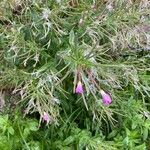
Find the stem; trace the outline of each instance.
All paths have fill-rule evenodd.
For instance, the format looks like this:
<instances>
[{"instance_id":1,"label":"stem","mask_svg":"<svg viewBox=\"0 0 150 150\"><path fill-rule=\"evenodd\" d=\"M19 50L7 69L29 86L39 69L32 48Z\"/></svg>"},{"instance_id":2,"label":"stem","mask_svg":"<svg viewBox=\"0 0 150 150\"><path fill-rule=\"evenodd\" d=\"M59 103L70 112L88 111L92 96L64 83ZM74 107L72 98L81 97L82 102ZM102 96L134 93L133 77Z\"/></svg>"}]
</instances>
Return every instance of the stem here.
<instances>
[{"instance_id":1,"label":"stem","mask_svg":"<svg viewBox=\"0 0 150 150\"><path fill-rule=\"evenodd\" d=\"M100 87L95 80L93 78L91 73L90 73L86 70L87 73L92 81L96 86L100 91L101 89Z\"/></svg>"}]
</instances>

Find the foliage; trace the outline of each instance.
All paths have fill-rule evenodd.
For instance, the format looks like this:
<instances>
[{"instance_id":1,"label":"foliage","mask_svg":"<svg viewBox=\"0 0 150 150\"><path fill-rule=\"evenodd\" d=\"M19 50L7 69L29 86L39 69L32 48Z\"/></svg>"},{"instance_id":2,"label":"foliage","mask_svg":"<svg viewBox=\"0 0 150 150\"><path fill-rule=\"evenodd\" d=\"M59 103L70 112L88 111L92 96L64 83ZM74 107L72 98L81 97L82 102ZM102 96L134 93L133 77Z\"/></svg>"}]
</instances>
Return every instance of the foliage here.
<instances>
[{"instance_id":1,"label":"foliage","mask_svg":"<svg viewBox=\"0 0 150 150\"><path fill-rule=\"evenodd\" d=\"M3 114L10 114L0 116L0 121L1 139L0 148L6 149L23 149L90 149L96 149L100 150L108 149L113 150L117 149L142 150L149 148L150 112L149 104L150 90L150 34L149 17L150 5L147 0L115 0L95 0L28 0L2 0L0 3L0 59L0 86L1 90L0 97L0 109ZM112 103L105 104L103 99L107 96L112 99ZM12 109L12 104L8 104L12 102L17 111L24 113L19 115ZM77 95L76 88L80 82L81 89ZM35 118L39 119L39 129L37 120ZM22 119L23 114L27 117ZM41 121L46 121L46 125Z\"/></svg>"}]
</instances>

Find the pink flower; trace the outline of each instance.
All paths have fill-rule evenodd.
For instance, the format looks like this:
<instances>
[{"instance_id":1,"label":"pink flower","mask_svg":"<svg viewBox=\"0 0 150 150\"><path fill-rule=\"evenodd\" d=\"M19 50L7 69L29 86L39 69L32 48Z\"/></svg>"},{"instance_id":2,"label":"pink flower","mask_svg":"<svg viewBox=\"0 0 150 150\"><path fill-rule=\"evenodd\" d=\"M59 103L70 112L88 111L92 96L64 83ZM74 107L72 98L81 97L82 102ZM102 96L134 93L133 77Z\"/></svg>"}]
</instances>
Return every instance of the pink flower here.
<instances>
[{"instance_id":1,"label":"pink flower","mask_svg":"<svg viewBox=\"0 0 150 150\"><path fill-rule=\"evenodd\" d=\"M81 81L79 81L75 90L75 93L82 94L83 93L83 89Z\"/></svg>"},{"instance_id":2,"label":"pink flower","mask_svg":"<svg viewBox=\"0 0 150 150\"><path fill-rule=\"evenodd\" d=\"M42 117L43 120L47 122L47 125L50 121L50 117L48 113L44 112L43 116Z\"/></svg>"},{"instance_id":3,"label":"pink flower","mask_svg":"<svg viewBox=\"0 0 150 150\"><path fill-rule=\"evenodd\" d=\"M112 100L109 94L108 95L105 91L101 90L100 92L102 96L102 98L103 104L108 105L112 103Z\"/></svg>"}]
</instances>

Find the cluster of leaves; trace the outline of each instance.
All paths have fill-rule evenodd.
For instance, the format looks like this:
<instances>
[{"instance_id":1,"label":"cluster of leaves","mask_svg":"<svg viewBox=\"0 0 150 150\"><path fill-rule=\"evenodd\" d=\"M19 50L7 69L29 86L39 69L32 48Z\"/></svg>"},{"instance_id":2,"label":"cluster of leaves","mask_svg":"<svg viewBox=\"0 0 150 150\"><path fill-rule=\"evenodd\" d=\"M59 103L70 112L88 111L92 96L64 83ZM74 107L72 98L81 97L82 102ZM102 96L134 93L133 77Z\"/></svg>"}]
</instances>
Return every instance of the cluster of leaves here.
<instances>
[{"instance_id":1,"label":"cluster of leaves","mask_svg":"<svg viewBox=\"0 0 150 150\"><path fill-rule=\"evenodd\" d=\"M43 123L39 127L38 120L29 118L31 119L24 118L19 114L15 112L15 115L10 117L7 115L0 115L0 148L6 150L14 149L33 150L43 150L47 149L68 150L76 149L83 150L81 149L100 150L104 150L106 149L111 150L126 149L133 150L131 149L140 150L146 150L146 143L144 142L148 137L148 133L147 133L150 128L150 119L144 119L144 117L140 115L136 115L127 127L126 121L130 121L127 118L124 123L126 127L115 128L106 136L102 129L98 133L94 135L87 129L82 129L78 128L78 124L77 124L72 120L72 116L68 116L61 121L61 125L58 127L52 125L47 128ZM136 119L136 122L133 120Z\"/></svg>"},{"instance_id":2,"label":"cluster of leaves","mask_svg":"<svg viewBox=\"0 0 150 150\"><path fill-rule=\"evenodd\" d=\"M38 141L33 141L33 133L36 131L38 131L38 123L36 120L26 119L22 120L22 119L19 115L15 114L15 117L11 118L8 117L8 115L1 115L0 118L0 148L4 150L17 149L36 149L37 146L38 148Z\"/></svg>"},{"instance_id":3,"label":"cluster of leaves","mask_svg":"<svg viewBox=\"0 0 150 150\"><path fill-rule=\"evenodd\" d=\"M150 127L149 117L150 78L150 30L149 21L150 5L148 1L138 0L134 1L122 0L102 0L98 1L88 0L21 0L2 0L0 3L0 61L0 87L2 91L9 92L16 97L17 105L24 109L25 114L32 113L40 113L40 122L44 112L49 113L51 126L50 124L49 132L55 132L54 134L48 135L48 139L54 142L47 144L55 149L71 148L82 149L121 149L122 147L128 149L146 149L146 144L148 144L148 134ZM100 93L100 88L112 95L111 96L113 101L110 106L103 105ZM81 95L74 94L75 88L80 79L84 87L84 93ZM5 139L14 134L13 128L8 126L4 129ZM26 137L22 131L19 132L20 136ZM40 136L43 133L39 131ZM53 128L53 125L58 127Z\"/></svg>"}]
</instances>

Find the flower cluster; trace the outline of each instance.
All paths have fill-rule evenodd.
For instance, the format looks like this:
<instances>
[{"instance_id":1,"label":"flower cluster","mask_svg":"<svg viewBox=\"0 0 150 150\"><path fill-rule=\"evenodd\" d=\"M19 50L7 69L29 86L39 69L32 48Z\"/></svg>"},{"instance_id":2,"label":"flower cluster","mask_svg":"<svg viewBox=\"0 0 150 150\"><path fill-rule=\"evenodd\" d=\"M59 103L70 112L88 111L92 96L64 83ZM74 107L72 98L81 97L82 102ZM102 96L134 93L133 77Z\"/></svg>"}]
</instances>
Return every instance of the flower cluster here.
<instances>
[{"instance_id":1,"label":"flower cluster","mask_svg":"<svg viewBox=\"0 0 150 150\"><path fill-rule=\"evenodd\" d=\"M107 106L111 104L112 102L111 96L109 94L102 90L100 90L100 91L102 98L102 103ZM82 81L78 81L75 91L75 93L80 94L82 94L84 92L82 83L80 82Z\"/></svg>"}]
</instances>

